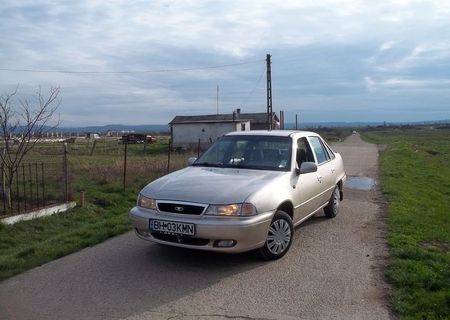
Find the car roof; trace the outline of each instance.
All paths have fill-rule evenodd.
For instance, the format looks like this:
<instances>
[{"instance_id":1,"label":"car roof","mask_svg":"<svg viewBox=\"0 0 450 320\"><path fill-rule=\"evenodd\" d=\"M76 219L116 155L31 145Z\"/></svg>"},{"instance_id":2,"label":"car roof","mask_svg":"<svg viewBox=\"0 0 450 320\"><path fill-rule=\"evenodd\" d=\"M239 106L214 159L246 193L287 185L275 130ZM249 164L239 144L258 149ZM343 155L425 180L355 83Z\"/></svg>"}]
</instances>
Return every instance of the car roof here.
<instances>
[{"instance_id":1,"label":"car roof","mask_svg":"<svg viewBox=\"0 0 450 320\"><path fill-rule=\"evenodd\" d=\"M249 131L237 131L231 132L226 134L226 136L237 136L235 135L241 136L245 135L246 136L250 136L254 135L261 136L275 136L286 137L293 136L300 137L313 135L316 136L319 134L312 132L308 131L290 130L251 130Z\"/></svg>"}]
</instances>

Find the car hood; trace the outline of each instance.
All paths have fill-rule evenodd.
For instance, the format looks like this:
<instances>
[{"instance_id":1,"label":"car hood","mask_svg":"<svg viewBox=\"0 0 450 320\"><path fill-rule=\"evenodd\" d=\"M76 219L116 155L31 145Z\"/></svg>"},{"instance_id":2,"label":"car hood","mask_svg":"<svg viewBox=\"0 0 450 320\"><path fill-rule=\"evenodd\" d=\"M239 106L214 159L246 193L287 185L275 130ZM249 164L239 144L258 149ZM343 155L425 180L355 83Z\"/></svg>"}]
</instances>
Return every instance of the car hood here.
<instances>
[{"instance_id":1,"label":"car hood","mask_svg":"<svg viewBox=\"0 0 450 320\"><path fill-rule=\"evenodd\" d=\"M174 172L155 181L146 186L141 192L145 196L160 200L169 200L216 204L242 203L253 193L262 188L284 174L285 172L242 169L202 167L187 167L187 168Z\"/></svg>"}]
</instances>

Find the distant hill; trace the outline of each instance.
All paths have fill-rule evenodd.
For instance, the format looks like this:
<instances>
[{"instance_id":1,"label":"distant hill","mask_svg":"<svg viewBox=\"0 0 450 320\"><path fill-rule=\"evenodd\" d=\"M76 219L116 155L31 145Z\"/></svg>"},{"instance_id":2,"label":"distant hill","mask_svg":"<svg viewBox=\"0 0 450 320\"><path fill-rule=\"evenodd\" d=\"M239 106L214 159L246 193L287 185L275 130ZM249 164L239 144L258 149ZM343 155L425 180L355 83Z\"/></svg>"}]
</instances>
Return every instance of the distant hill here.
<instances>
[{"instance_id":1,"label":"distant hill","mask_svg":"<svg viewBox=\"0 0 450 320\"><path fill-rule=\"evenodd\" d=\"M370 126L383 125L383 123L375 122L300 122L302 123L298 123L298 129L312 128L331 127L361 127ZM295 123L288 122L290 123L285 123L285 129L294 129L295 127Z\"/></svg>"},{"instance_id":2,"label":"distant hill","mask_svg":"<svg viewBox=\"0 0 450 320\"><path fill-rule=\"evenodd\" d=\"M146 133L169 133L170 131L169 126L160 124L135 125L108 124L110 125L96 126L74 127L60 127L53 131L59 131L75 133L105 133L108 131L119 132L123 131L127 132ZM377 126L384 125L384 122L307 122L299 123L299 129L312 128L337 127L353 128L371 126ZM445 120L412 122L386 122L386 125L422 125L445 124L450 124L450 119ZM290 122L285 124L285 129L292 129L295 127L295 123Z\"/></svg>"},{"instance_id":3,"label":"distant hill","mask_svg":"<svg viewBox=\"0 0 450 320\"><path fill-rule=\"evenodd\" d=\"M299 123L298 126L299 129L310 128L338 127L349 128L364 127L371 126L396 125L394 126L401 125L423 125L446 124L450 124L450 119L446 120L429 121L407 122L387 122L389 121L383 122L311 122ZM291 129L295 128L295 123L285 123L285 129Z\"/></svg>"},{"instance_id":4,"label":"distant hill","mask_svg":"<svg viewBox=\"0 0 450 320\"><path fill-rule=\"evenodd\" d=\"M167 133L170 131L168 125L129 125L113 124L108 125L100 126L73 127L59 127L56 131L70 132L89 133L87 132L96 133L104 133L108 131L112 131L117 132L125 131L126 132L133 131L137 133L148 133L152 132L159 133Z\"/></svg>"}]
</instances>

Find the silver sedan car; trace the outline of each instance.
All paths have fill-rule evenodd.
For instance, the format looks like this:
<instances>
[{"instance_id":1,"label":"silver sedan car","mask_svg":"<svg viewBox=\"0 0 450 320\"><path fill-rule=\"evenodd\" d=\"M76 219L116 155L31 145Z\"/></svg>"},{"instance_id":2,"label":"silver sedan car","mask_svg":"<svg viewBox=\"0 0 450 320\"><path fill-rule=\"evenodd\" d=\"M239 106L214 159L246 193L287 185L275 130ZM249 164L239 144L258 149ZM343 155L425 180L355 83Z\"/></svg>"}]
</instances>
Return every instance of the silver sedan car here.
<instances>
[{"instance_id":1,"label":"silver sedan car","mask_svg":"<svg viewBox=\"0 0 450 320\"><path fill-rule=\"evenodd\" d=\"M162 177L144 187L138 196L137 205L128 212L138 237L155 242L168 245L201 250L235 253L257 249L264 259L277 259L286 254L292 244L295 227L322 209L327 217L333 218L337 215L340 203L343 198L342 188L346 178L342 159L317 133L300 131L256 131L232 132L219 139L202 155L185 168Z\"/></svg>"}]
</instances>

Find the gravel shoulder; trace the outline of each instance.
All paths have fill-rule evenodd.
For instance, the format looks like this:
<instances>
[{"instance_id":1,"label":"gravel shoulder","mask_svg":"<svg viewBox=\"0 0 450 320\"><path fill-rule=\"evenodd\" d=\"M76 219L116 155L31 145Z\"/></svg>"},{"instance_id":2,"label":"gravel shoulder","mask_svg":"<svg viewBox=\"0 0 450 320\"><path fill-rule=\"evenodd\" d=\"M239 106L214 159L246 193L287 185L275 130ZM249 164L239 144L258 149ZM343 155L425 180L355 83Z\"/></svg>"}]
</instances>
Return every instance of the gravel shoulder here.
<instances>
[{"instance_id":1,"label":"gravel shoulder","mask_svg":"<svg viewBox=\"0 0 450 320\"><path fill-rule=\"evenodd\" d=\"M387 258L385 234L386 229L382 198L377 188L367 191L346 189L340 213L335 219L327 220L321 212L296 229L294 242L290 251L283 259L269 263L260 261L254 254L224 255L171 248L145 242L138 239L131 232L41 266L0 283L0 319L228 319L383 319L392 318L388 306L389 287L384 278L384 268ZM348 176L363 176L377 179L378 151L376 146L362 141L358 135L352 135L343 142L334 144L333 148L343 155Z\"/></svg>"}]
</instances>

